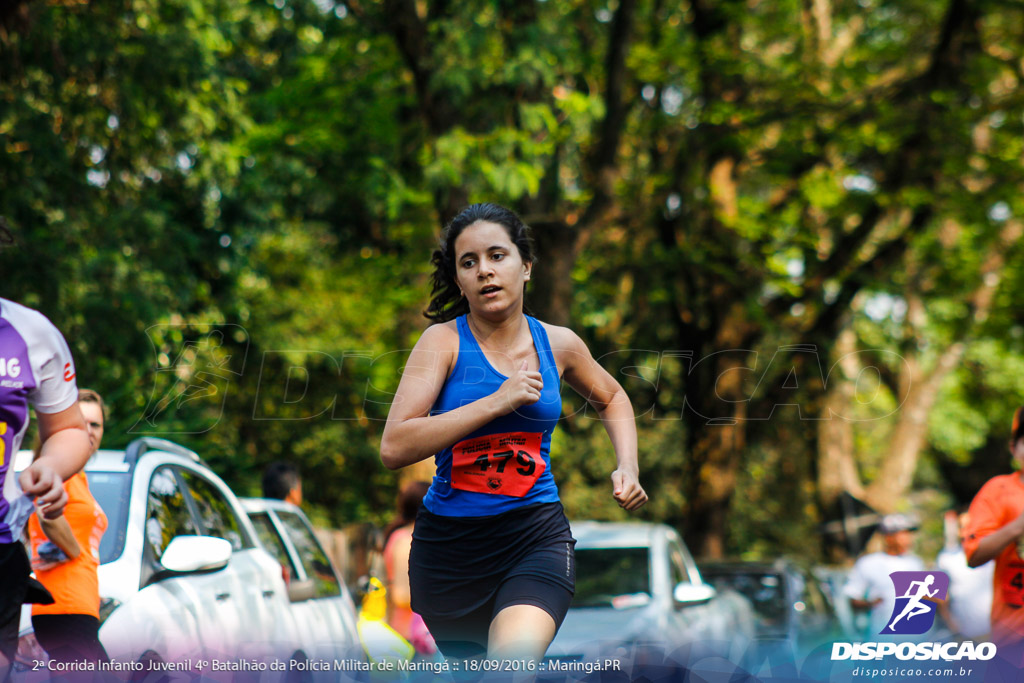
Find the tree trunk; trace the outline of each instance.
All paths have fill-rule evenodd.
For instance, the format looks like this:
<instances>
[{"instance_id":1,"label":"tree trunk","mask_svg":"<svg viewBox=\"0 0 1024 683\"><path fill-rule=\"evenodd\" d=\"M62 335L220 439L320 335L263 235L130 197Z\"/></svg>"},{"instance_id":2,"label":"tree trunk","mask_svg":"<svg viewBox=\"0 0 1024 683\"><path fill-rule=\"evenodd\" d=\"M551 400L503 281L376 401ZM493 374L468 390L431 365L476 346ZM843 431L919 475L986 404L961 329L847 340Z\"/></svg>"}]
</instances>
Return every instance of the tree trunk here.
<instances>
[{"instance_id":1,"label":"tree trunk","mask_svg":"<svg viewBox=\"0 0 1024 683\"><path fill-rule=\"evenodd\" d=\"M900 406L880 473L869 486L864 487L856 467L852 424L838 416L846 412L854 400L852 379L861 370L855 358L853 333L847 329L840 336L837 350L841 360L831 376L826 399L832 418L819 423L818 481L820 501L826 506L843 491L862 499L879 512L893 512L897 501L904 499L911 486L918 459L927 441L927 419L938 398L941 384L962 360L974 331L988 319L996 291L1003 278L1007 249L1024 234L1024 223L1008 221L990 247L979 273L979 283L968 297L970 313L969 320L958 340L946 347L929 370L923 367L923 360L913 347L904 353L898 384L900 394L905 397ZM924 305L917 291L907 291L904 296L908 303L908 338L918 338L923 334L921 327L924 323Z\"/></svg>"},{"instance_id":2,"label":"tree trunk","mask_svg":"<svg viewBox=\"0 0 1024 683\"><path fill-rule=\"evenodd\" d=\"M828 509L844 490L856 497L862 499L864 492L854 457L854 438L853 423L844 417L855 398L855 378L860 370L856 357L852 355L856 349L855 333L847 327L839 335L836 349L839 360L829 374L824 404L823 419L819 422L817 431L818 445L817 480L819 499L823 509Z\"/></svg>"},{"instance_id":3,"label":"tree trunk","mask_svg":"<svg viewBox=\"0 0 1024 683\"><path fill-rule=\"evenodd\" d=\"M748 404L743 389L743 371L749 354L733 345L735 352L718 353L704 361L698 360L698 367L691 372L687 382L687 403L684 416L687 426L687 444L683 483L686 494L686 509L680 521L687 541L699 556L718 559L724 556L728 531L728 515L746 442Z\"/></svg>"},{"instance_id":4,"label":"tree trunk","mask_svg":"<svg viewBox=\"0 0 1024 683\"><path fill-rule=\"evenodd\" d=\"M697 556L713 559L720 559L725 556L728 514L736 484L740 456L745 446L746 427L742 415L745 411L739 409L736 422L704 425L699 431L699 435L690 451L690 458L703 464L697 471L697 476L690 478L687 499L687 512L683 523L684 534Z\"/></svg>"},{"instance_id":5,"label":"tree trunk","mask_svg":"<svg viewBox=\"0 0 1024 683\"><path fill-rule=\"evenodd\" d=\"M528 287L527 306L535 316L551 324L565 326L570 324L573 284L571 277L578 253L580 232L562 222L552 220L544 222L534 221L531 225L536 245L538 263L532 274Z\"/></svg>"},{"instance_id":6,"label":"tree trunk","mask_svg":"<svg viewBox=\"0 0 1024 683\"><path fill-rule=\"evenodd\" d=\"M977 328L987 320L993 303L995 292L1003 278L1007 250L1024 234L1024 224L1017 221L1008 221L990 247L979 274L980 282L968 298L970 305L970 321L959 340L949 345L940 355L933 368L926 373L921 367L921 358L915 353L906 357L900 384L908 387L906 399L900 408L899 417L890 440L890 448L878 477L865 491L865 500L879 511L891 511L894 502L903 497L910 488L919 455L927 440L927 418L937 399L940 386L946 377L962 360L969 340ZM913 329L916 311L923 311L923 305L914 292L907 296L910 314L908 320L916 337L919 333Z\"/></svg>"},{"instance_id":7,"label":"tree trunk","mask_svg":"<svg viewBox=\"0 0 1024 683\"><path fill-rule=\"evenodd\" d=\"M921 367L920 360L916 355L907 358L900 384L910 388L901 407L896 425L889 440L889 449L878 476L864 492L865 501L876 510L883 513L895 511L897 502L904 498L911 485L919 454L927 440L927 418L938 397L938 389L942 381L961 359L966 347L961 341L947 348L931 371L926 373Z\"/></svg>"}]
</instances>

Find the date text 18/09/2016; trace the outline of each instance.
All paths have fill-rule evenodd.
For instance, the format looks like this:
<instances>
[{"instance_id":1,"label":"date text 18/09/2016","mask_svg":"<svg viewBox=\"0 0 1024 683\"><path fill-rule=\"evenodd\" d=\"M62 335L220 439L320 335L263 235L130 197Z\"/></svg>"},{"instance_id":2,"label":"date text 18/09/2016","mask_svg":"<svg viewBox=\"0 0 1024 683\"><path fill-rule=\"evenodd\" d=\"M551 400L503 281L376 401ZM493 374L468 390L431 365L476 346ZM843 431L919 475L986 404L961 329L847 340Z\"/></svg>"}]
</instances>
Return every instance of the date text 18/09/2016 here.
<instances>
[{"instance_id":1,"label":"date text 18/09/2016","mask_svg":"<svg viewBox=\"0 0 1024 683\"><path fill-rule=\"evenodd\" d=\"M421 660L387 659L369 662L355 659L333 660L306 659L285 661L252 659L242 660L223 660L143 661L120 662L115 660L98 664L94 662L34 662L33 670L45 669L52 671L240 671L354 671L403 672L428 671L436 674L448 672L568 672L589 673L621 670L620 660L608 659L589 661L553 658L537 661L530 659L506 659Z\"/></svg>"}]
</instances>

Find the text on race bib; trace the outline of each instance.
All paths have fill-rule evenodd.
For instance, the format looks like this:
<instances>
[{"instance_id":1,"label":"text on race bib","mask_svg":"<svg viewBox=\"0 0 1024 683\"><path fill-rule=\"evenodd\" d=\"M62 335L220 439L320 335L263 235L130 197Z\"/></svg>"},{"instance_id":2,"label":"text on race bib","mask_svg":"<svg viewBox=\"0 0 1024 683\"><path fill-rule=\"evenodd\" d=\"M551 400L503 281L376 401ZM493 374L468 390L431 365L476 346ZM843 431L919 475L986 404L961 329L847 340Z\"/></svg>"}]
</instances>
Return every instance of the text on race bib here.
<instances>
[{"instance_id":1,"label":"text on race bib","mask_svg":"<svg viewBox=\"0 0 1024 683\"><path fill-rule=\"evenodd\" d=\"M452 447L452 487L461 490L489 494L497 494L518 497L524 497L547 468L541 453L542 432L513 432L482 436L460 441Z\"/></svg>"}]
</instances>

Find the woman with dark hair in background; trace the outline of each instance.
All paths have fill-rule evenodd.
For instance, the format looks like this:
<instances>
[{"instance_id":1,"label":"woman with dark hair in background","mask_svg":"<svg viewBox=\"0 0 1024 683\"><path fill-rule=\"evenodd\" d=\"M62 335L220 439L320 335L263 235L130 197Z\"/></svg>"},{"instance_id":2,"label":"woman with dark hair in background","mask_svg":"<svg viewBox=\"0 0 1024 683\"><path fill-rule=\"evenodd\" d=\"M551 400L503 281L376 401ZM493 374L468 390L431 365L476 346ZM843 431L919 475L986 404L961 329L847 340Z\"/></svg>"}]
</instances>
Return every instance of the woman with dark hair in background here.
<instances>
[{"instance_id":1,"label":"woman with dark hair in background","mask_svg":"<svg viewBox=\"0 0 1024 683\"><path fill-rule=\"evenodd\" d=\"M435 650L421 617L410 608L409 558L416 515L429 488L429 484L421 481L409 481L400 488L397 501L397 515L384 530L384 540L383 557L386 571L388 608L387 621L390 626L407 640L422 654L432 654Z\"/></svg>"},{"instance_id":2,"label":"woman with dark hair in background","mask_svg":"<svg viewBox=\"0 0 1024 683\"><path fill-rule=\"evenodd\" d=\"M583 341L569 329L545 324L524 313L524 298L535 260L528 229L514 212L493 204L475 204L464 209L444 230L433 258L433 296L425 315L435 323L424 332L409 357L382 437L381 458L391 470L435 456L436 473L416 520L410 558L411 607L424 618L441 651L448 657L542 657L566 614L575 585L574 542L558 496L549 456L551 436L561 413L560 383L563 379L599 412L619 462L611 476L612 494L622 508L635 511L648 500L638 480L637 439L632 405L619 384L596 363Z\"/></svg>"},{"instance_id":3,"label":"woman with dark hair in background","mask_svg":"<svg viewBox=\"0 0 1024 683\"><path fill-rule=\"evenodd\" d=\"M38 514L29 520L29 538L35 559L32 564L38 579L54 597L54 604L32 606L32 621L37 641L54 661L77 661L106 662L109 658L98 637L100 601L97 570L99 563L99 544L108 524L106 516L91 494L85 472L81 470L63 483L69 499L62 516L49 520ZM82 388L78 393L78 403L86 422L91 456L95 454L101 444L105 421L105 406L98 392Z\"/></svg>"}]
</instances>

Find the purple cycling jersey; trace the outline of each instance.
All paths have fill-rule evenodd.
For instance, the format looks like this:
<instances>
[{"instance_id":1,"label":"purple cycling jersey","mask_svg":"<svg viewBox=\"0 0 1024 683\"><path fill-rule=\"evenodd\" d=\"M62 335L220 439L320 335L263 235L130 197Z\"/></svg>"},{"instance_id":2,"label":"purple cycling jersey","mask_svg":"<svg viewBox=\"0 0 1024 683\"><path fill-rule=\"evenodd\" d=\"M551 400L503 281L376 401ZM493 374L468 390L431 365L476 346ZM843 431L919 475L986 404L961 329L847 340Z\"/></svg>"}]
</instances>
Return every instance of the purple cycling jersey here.
<instances>
[{"instance_id":1,"label":"purple cycling jersey","mask_svg":"<svg viewBox=\"0 0 1024 683\"><path fill-rule=\"evenodd\" d=\"M0 482L2 489L0 500L0 543L11 543L19 529L12 530L8 516L12 502L22 495L11 467L29 424L29 403L40 413L57 413L71 407L77 400L74 363L64 338L46 317L36 311L4 299L0 299Z\"/></svg>"}]
</instances>

